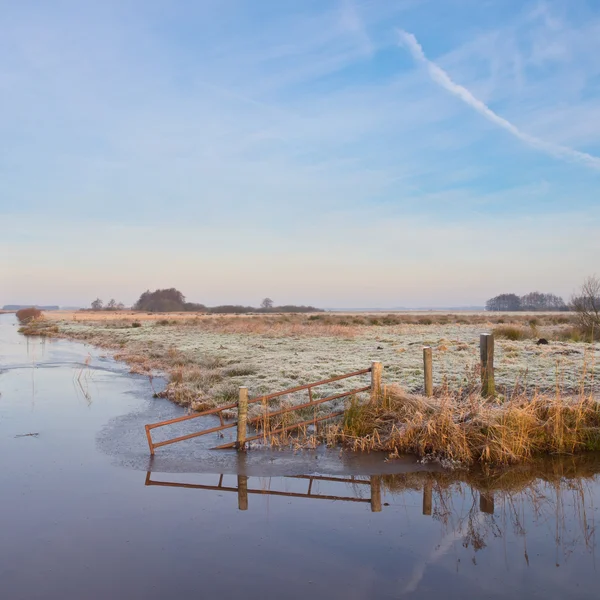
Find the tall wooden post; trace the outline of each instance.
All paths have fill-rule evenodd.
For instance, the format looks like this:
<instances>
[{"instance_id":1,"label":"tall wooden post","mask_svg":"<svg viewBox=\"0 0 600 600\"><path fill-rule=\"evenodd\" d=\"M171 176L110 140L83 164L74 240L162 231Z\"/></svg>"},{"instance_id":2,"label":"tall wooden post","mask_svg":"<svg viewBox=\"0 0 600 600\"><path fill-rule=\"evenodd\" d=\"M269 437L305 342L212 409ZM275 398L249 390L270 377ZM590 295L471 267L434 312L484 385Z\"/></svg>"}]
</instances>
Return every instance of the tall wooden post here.
<instances>
[{"instance_id":1,"label":"tall wooden post","mask_svg":"<svg viewBox=\"0 0 600 600\"><path fill-rule=\"evenodd\" d=\"M482 390L482 396L487 397L491 397L495 395L494 366L494 338L492 334L480 334L480 341L481 372Z\"/></svg>"},{"instance_id":2,"label":"tall wooden post","mask_svg":"<svg viewBox=\"0 0 600 600\"><path fill-rule=\"evenodd\" d=\"M381 495L381 476L370 476L371 496L371 512L381 512L382 508Z\"/></svg>"},{"instance_id":3,"label":"tall wooden post","mask_svg":"<svg viewBox=\"0 0 600 600\"><path fill-rule=\"evenodd\" d=\"M238 410L237 437L236 448L239 450L244 450L246 441L247 420L248 410L248 388L244 386L239 388Z\"/></svg>"},{"instance_id":4,"label":"tall wooden post","mask_svg":"<svg viewBox=\"0 0 600 600\"><path fill-rule=\"evenodd\" d=\"M238 506L239 510L248 510L248 476L242 475L238 475L237 479L238 481Z\"/></svg>"},{"instance_id":5,"label":"tall wooden post","mask_svg":"<svg viewBox=\"0 0 600 600\"><path fill-rule=\"evenodd\" d=\"M371 402L373 403L378 402L382 394L382 376L383 366L380 361L372 361L371 372Z\"/></svg>"},{"instance_id":6,"label":"tall wooden post","mask_svg":"<svg viewBox=\"0 0 600 600\"><path fill-rule=\"evenodd\" d=\"M423 348L424 376L424 385L425 395L429 397L433 396L433 379L432 356L432 349L429 345Z\"/></svg>"},{"instance_id":7,"label":"tall wooden post","mask_svg":"<svg viewBox=\"0 0 600 600\"><path fill-rule=\"evenodd\" d=\"M423 494L423 502L422 511L423 515L430 516L432 515L432 481L428 481L424 483Z\"/></svg>"}]
</instances>

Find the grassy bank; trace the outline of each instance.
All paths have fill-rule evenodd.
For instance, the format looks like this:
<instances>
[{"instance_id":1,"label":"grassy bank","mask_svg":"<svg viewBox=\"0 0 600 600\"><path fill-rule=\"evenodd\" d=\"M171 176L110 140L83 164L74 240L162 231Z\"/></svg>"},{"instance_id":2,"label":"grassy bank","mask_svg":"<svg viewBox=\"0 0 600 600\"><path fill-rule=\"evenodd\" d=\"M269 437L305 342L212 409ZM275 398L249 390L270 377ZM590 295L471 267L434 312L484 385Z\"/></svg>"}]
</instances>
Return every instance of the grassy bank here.
<instances>
[{"instance_id":1,"label":"grassy bank","mask_svg":"<svg viewBox=\"0 0 600 600\"><path fill-rule=\"evenodd\" d=\"M576 396L565 396L558 390L554 395L514 393L508 399L485 401L476 390L466 394L454 393L445 390L431 398L408 394L398 386L389 386L380 403L354 403L347 409L343 424L333 426L329 432L330 438L353 449L363 451L380 450L395 455L410 453L422 457L430 456L466 465L477 463L499 465L523 462L542 454L571 454L600 449L600 404L594 395L583 390Z\"/></svg>"}]
</instances>

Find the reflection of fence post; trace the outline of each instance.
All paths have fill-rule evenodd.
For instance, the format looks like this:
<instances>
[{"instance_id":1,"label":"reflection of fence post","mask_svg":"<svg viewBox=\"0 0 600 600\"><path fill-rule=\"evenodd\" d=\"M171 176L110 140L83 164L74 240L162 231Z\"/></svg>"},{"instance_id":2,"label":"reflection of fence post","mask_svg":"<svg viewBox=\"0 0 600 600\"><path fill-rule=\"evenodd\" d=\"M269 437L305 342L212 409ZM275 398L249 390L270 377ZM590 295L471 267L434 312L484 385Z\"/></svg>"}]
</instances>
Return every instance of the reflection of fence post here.
<instances>
[{"instance_id":1,"label":"reflection of fence post","mask_svg":"<svg viewBox=\"0 0 600 600\"><path fill-rule=\"evenodd\" d=\"M381 512L382 508L381 497L381 476L370 476L371 496L371 512Z\"/></svg>"},{"instance_id":2,"label":"reflection of fence post","mask_svg":"<svg viewBox=\"0 0 600 600\"><path fill-rule=\"evenodd\" d=\"M480 511L484 513L490 514L494 515L494 498L493 493L484 493L480 492Z\"/></svg>"},{"instance_id":3,"label":"reflection of fence post","mask_svg":"<svg viewBox=\"0 0 600 600\"><path fill-rule=\"evenodd\" d=\"M148 443L150 451L150 453L153 457L154 453L154 446L152 440L152 438L150 433L150 429L149 425L145 425L145 430Z\"/></svg>"},{"instance_id":4,"label":"reflection of fence post","mask_svg":"<svg viewBox=\"0 0 600 600\"><path fill-rule=\"evenodd\" d=\"M380 361L372 361L371 370L371 402L378 402L381 396L382 384L382 374L383 366Z\"/></svg>"},{"instance_id":5,"label":"reflection of fence post","mask_svg":"<svg viewBox=\"0 0 600 600\"><path fill-rule=\"evenodd\" d=\"M236 446L238 450L244 450L246 441L247 416L248 412L248 388L243 386L239 388L238 411L237 434L237 441Z\"/></svg>"},{"instance_id":6,"label":"reflection of fence post","mask_svg":"<svg viewBox=\"0 0 600 600\"><path fill-rule=\"evenodd\" d=\"M248 477L244 475L238 475L237 479L238 483L238 506L239 510L248 510Z\"/></svg>"},{"instance_id":7,"label":"reflection of fence post","mask_svg":"<svg viewBox=\"0 0 600 600\"><path fill-rule=\"evenodd\" d=\"M432 349L429 345L423 348L424 376L424 385L425 395L429 397L433 396L433 381L432 358Z\"/></svg>"},{"instance_id":8,"label":"reflection of fence post","mask_svg":"<svg viewBox=\"0 0 600 600\"><path fill-rule=\"evenodd\" d=\"M432 515L432 481L428 481L424 484L423 493L423 505L422 509L423 515L430 516Z\"/></svg>"},{"instance_id":9,"label":"reflection of fence post","mask_svg":"<svg viewBox=\"0 0 600 600\"><path fill-rule=\"evenodd\" d=\"M482 388L482 396L487 397L494 396L495 392L494 371L494 338L492 334L480 334L480 341L481 374Z\"/></svg>"}]
</instances>

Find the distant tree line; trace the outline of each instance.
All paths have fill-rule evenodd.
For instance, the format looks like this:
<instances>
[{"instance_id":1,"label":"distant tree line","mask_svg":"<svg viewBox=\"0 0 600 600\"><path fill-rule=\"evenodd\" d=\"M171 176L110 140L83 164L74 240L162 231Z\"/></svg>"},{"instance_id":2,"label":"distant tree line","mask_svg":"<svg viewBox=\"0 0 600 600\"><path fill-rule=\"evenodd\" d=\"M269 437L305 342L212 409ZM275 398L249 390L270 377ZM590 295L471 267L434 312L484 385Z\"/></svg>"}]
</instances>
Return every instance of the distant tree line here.
<instances>
[{"instance_id":1,"label":"distant tree line","mask_svg":"<svg viewBox=\"0 0 600 600\"><path fill-rule=\"evenodd\" d=\"M91 309L95 311L99 311L103 310L108 311L115 311L122 310L126 307L122 302L118 302L114 299L109 300L106 306L100 298L96 298L91 304Z\"/></svg>"},{"instance_id":2,"label":"distant tree line","mask_svg":"<svg viewBox=\"0 0 600 600\"><path fill-rule=\"evenodd\" d=\"M521 296L512 293L502 294L490 299L486 303L486 311L566 311L570 309L561 297L555 295L550 293L532 292L525 295Z\"/></svg>"},{"instance_id":3,"label":"distant tree line","mask_svg":"<svg viewBox=\"0 0 600 600\"><path fill-rule=\"evenodd\" d=\"M158 289L153 292L147 290L142 294L132 308L137 311L152 312L197 312L221 314L273 313L282 312L323 312L322 310L311 306L300 306L292 305L276 306L271 298L265 298L259 307L236 305L224 305L212 307L208 307L203 304L187 302L185 296L178 290L174 288ZM91 310L122 310L124 307L123 303L117 303L114 299L105 304L98 298L91 303Z\"/></svg>"}]
</instances>

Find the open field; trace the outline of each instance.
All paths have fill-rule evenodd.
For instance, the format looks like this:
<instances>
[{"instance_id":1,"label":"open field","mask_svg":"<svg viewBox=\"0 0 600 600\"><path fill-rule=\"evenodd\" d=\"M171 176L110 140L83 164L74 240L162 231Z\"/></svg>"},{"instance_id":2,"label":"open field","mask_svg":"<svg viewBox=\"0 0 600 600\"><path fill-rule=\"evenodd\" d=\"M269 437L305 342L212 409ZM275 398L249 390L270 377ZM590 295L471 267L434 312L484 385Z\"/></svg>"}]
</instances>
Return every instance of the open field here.
<instances>
[{"instance_id":1,"label":"open field","mask_svg":"<svg viewBox=\"0 0 600 600\"><path fill-rule=\"evenodd\" d=\"M337 311L318 313L308 313L296 316L314 317L333 320L351 317L358 319L364 318L393 319L399 322L413 323L429 319L435 322L482 323L526 322L532 318L536 318L553 323L565 323L569 321L571 315L567 312L529 312L525 311L511 312L463 311L454 312L441 310L379 311ZM245 318L277 316L293 316L293 313L276 313L269 315L256 313L238 314L217 314L186 312L145 312L129 310L113 311L71 310L46 311L45 316L50 319L65 321L104 321L127 320L155 321L167 318L171 320L188 320L192 318L210 319L215 318Z\"/></svg>"},{"instance_id":2,"label":"open field","mask_svg":"<svg viewBox=\"0 0 600 600\"><path fill-rule=\"evenodd\" d=\"M501 391L509 394L516 386L522 389L554 390L558 384L564 391L578 391L583 383L595 386L594 376L600 373L600 345L562 341L569 326L569 316L559 313L544 315L464 315L430 314L426 317L410 314L358 315L210 316L190 317L189 313L166 314L114 313L49 313L45 316L56 335L79 339L116 351L118 357L130 363L134 372L143 373L162 371L170 374L169 395L183 404L213 405L229 399L239 385L248 385L251 396L275 391L367 367L373 359L385 365L384 382L399 384L412 393L422 390L422 345L431 345L434 350L434 384L455 389L466 385L479 361L479 333L513 324L524 339L496 339L496 382ZM334 393L353 383L340 382L323 391ZM543 336L551 342L539 347L535 341Z\"/></svg>"}]
</instances>

